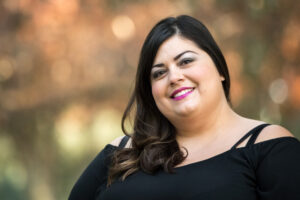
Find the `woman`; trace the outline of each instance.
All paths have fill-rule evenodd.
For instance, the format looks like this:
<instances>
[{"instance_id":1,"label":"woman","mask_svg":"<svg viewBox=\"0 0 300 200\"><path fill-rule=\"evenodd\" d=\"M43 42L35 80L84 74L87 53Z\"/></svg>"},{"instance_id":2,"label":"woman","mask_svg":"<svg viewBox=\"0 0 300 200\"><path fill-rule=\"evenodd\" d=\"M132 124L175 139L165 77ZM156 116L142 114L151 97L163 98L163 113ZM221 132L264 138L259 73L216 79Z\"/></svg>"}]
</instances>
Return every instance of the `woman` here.
<instances>
[{"instance_id":1,"label":"woman","mask_svg":"<svg viewBox=\"0 0 300 200\"><path fill-rule=\"evenodd\" d=\"M142 48L136 76L135 89L123 116L122 123L122 128L126 136L118 139L107 145L83 173L73 188L69 199L96 199L100 200L123 199L206 199L239 199L249 200L300 199L300 142L286 129L278 125L271 125L261 121L249 119L239 115L232 110L230 102L230 79L226 63L220 50L209 32L202 23L189 16L179 16L164 19L155 25L147 37ZM124 127L124 122L129 116L131 111L135 111L134 130L129 141L125 144L129 137Z\"/></svg>"}]
</instances>

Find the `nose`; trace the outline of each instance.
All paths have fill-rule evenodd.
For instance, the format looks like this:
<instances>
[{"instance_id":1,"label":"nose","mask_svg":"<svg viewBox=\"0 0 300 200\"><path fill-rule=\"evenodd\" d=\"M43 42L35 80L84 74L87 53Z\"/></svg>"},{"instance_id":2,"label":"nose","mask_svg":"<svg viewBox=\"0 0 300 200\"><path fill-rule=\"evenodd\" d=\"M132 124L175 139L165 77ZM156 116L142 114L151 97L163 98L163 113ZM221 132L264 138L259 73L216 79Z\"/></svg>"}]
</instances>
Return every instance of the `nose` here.
<instances>
[{"instance_id":1,"label":"nose","mask_svg":"<svg viewBox=\"0 0 300 200\"><path fill-rule=\"evenodd\" d=\"M183 80L184 78L182 71L178 67L174 66L172 67L170 67L169 70L169 79L170 85L174 85L178 83L178 82Z\"/></svg>"}]
</instances>

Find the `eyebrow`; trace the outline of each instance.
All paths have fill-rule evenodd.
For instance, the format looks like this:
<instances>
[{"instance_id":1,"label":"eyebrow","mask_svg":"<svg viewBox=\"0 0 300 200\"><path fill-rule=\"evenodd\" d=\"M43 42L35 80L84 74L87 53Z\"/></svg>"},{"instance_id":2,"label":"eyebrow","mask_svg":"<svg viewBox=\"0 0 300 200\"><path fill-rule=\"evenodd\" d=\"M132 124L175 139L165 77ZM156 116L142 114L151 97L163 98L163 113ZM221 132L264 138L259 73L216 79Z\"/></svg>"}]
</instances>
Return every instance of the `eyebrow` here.
<instances>
[{"instance_id":1,"label":"eyebrow","mask_svg":"<svg viewBox=\"0 0 300 200\"><path fill-rule=\"evenodd\" d=\"M198 53L195 52L190 50L186 50L188 51L185 51L179 54L173 58L174 61L178 60L180 57L186 53L190 52L196 54ZM162 63L158 63L160 64L156 64L152 66L152 68L157 67L161 67L165 65Z\"/></svg>"}]
</instances>

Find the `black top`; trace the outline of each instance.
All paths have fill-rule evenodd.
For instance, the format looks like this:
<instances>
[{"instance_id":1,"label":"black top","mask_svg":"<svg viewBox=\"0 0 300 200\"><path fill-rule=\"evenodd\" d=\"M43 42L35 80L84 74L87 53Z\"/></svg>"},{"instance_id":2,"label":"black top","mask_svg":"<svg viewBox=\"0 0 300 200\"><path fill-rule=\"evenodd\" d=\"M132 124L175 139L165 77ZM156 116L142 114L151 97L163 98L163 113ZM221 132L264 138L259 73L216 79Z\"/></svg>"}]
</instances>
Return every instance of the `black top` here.
<instances>
[{"instance_id":1,"label":"black top","mask_svg":"<svg viewBox=\"0 0 300 200\"><path fill-rule=\"evenodd\" d=\"M164 200L168 199L177 200L181 199L190 200L218 200L222 199L239 200L300 200L300 143L298 139L293 137L283 137L272 139L254 144L256 137L263 128L270 124L262 124L249 131L246 135L229 150L208 159L175 168L175 174L169 174L161 170L154 175L150 175L143 172L139 171L127 177L124 182L120 181L114 182L110 187L106 188L107 172L109 164L109 157L118 147L108 144L97 156L90 164L80 177L73 188L70 195L69 200L117 200L121 199L130 200ZM245 147L236 148L247 136L252 135Z\"/></svg>"}]
</instances>

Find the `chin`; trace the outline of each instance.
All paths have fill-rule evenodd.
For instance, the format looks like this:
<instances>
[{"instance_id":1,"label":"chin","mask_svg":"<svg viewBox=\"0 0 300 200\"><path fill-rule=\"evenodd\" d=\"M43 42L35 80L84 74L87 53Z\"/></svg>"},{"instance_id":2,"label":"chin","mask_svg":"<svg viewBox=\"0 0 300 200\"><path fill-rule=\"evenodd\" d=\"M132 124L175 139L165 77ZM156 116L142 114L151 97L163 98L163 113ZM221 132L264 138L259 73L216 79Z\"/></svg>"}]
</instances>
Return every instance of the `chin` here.
<instances>
[{"instance_id":1,"label":"chin","mask_svg":"<svg viewBox=\"0 0 300 200\"><path fill-rule=\"evenodd\" d=\"M179 109L175 111L176 114L182 116L188 116L193 114L198 109L196 109L197 107L193 105L188 105L190 106L185 106L185 108Z\"/></svg>"}]
</instances>

